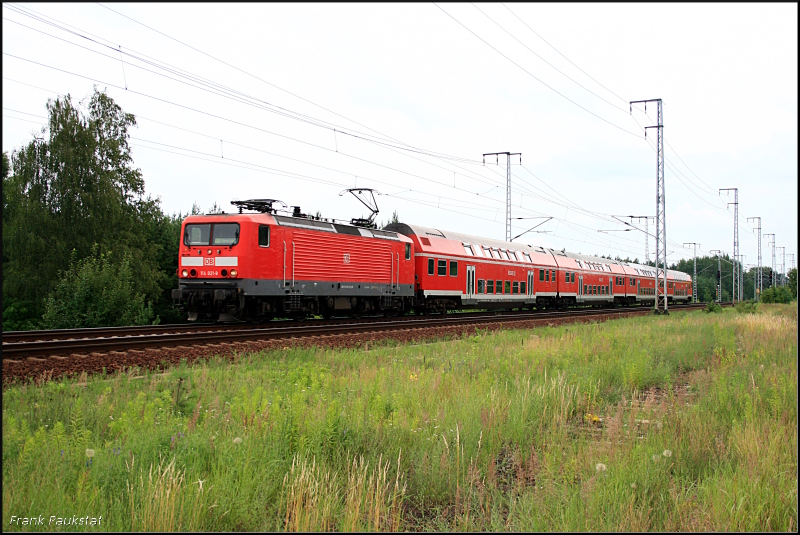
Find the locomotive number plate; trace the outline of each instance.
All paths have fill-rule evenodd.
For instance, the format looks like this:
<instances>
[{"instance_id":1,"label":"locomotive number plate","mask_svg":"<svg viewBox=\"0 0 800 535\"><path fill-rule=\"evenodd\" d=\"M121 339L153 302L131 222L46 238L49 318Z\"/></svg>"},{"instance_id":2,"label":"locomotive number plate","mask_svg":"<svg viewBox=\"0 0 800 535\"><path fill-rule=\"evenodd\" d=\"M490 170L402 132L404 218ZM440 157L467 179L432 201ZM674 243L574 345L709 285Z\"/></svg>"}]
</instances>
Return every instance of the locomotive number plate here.
<instances>
[{"instance_id":1,"label":"locomotive number plate","mask_svg":"<svg viewBox=\"0 0 800 535\"><path fill-rule=\"evenodd\" d=\"M204 271L206 270L202 270L199 272L200 276L219 276L219 271L212 270Z\"/></svg>"}]
</instances>

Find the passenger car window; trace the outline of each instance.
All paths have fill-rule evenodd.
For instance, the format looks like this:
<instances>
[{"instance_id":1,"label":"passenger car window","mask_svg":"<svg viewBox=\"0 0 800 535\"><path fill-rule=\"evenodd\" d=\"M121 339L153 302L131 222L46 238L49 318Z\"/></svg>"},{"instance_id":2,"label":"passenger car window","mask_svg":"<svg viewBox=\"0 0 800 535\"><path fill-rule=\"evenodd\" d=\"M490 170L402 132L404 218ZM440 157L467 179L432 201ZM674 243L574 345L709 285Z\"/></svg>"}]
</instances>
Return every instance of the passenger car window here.
<instances>
[{"instance_id":1,"label":"passenger car window","mask_svg":"<svg viewBox=\"0 0 800 535\"><path fill-rule=\"evenodd\" d=\"M520 284L520 293L522 294L526 294L526 283L525 281L521 281Z\"/></svg>"},{"instance_id":2,"label":"passenger car window","mask_svg":"<svg viewBox=\"0 0 800 535\"><path fill-rule=\"evenodd\" d=\"M457 276L458 270L458 262L456 261L450 261L450 276Z\"/></svg>"},{"instance_id":3,"label":"passenger car window","mask_svg":"<svg viewBox=\"0 0 800 535\"><path fill-rule=\"evenodd\" d=\"M549 270L545 270L545 281L548 282L550 281L550 272Z\"/></svg>"},{"instance_id":4,"label":"passenger car window","mask_svg":"<svg viewBox=\"0 0 800 535\"><path fill-rule=\"evenodd\" d=\"M506 280L505 283L505 292L503 293L510 294L511 292L511 282L508 280Z\"/></svg>"},{"instance_id":5,"label":"passenger car window","mask_svg":"<svg viewBox=\"0 0 800 535\"><path fill-rule=\"evenodd\" d=\"M487 280L486 284L487 286L486 293L489 294L493 294L494 292L494 281L492 280Z\"/></svg>"},{"instance_id":6,"label":"passenger car window","mask_svg":"<svg viewBox=\"0 0 800 535\"><path fill-rule=\"evenodd\" d=\"M556 271L554 270L550 270L552 271L551 278L553 282L556 282Z\"/></svg>"},{"instance_id":7,"label":"passenger car window","mask_svg":"<svg viewBox=\"0 0 800 535\"><path fill-rule=\"evenodd\" d=\"M539 272L539 279L540 281L544 281L544 274L545 270L540 269Z\"/></svg>"},{"instance_id":8,"label":"passenger car window","mask_svg":"<svg viewBox=\"0 0 800 535\"><path fill-rule=\"evenodd\" d=\"M571 275L571 283L575 283L575 272L572 272Z\"/></svg>"},{"instance_id":9,"label":"passenger car window","mask_svg":"<svg viewBox=\"0 0 800 535\"><path fill-rule=\"evenodd\" d=\"M447 274L447 261L445 260L438 260L438 267L437 272L439 276L446 276Z\"/></svg>"},{"instance_id":10,"label":"passenger car window","mask_svg":"<svg viewBox=\"0 0 800 535\"><path fill-rule=\"evenodd\" d=\"M434 275L434 267L435 263L434 259L430 258L428 260L428 275Z\"/></svg>"},{"instance_id":11,"label":"passenger car window","mask_svg":"<svg viewBox=\"0 0 800 535\"><path fill-rule=\"evenodd\" d=\"M464 248L465 254L469 255L470 256L474 256L474 253L472 249L471 245L467 244L462 244Z\"/></svg>"},{"instance_id":12,"label":"passenger car window","mask_svg":"<svg viewBox=\"0 0 800 535\"><path fill-rule=\"evenodd\" d=\"M570 275L569 272L565 272L565 283L569 283L570 279Z\"/></svg>"},{"instance_id":13,"label":"passenger car window","mask_svg":"<svg viewBox=\"0 0 800 535\"><path fill-rule=\"evenodd\" d=\"M514 281L513 284L513 288L512 290L513 294L518 294L519 292L519 283L518 281Z\"/></svg>"},{"instance_id":14,"label":"passenger car window","mask_svg":"<svg viewBox=\"0 0 800 535\"><path fill-rule=\"evenodd\" d=\"M264 225L260 225L258 232L258 243L260 247L269 247L270 231L269 226Z\"/></svg>"},{"instance_id":15,"label":"passenger car window","mask_svg":"<svg viewBox=\"0 0 800 535\"><path fill-rule=\"evenodd\" d=\"M481 279L479 279L478 282L478 288L477 293L479 294L483 294L484 292L484 283L485 281Z\"/></svg>"},{"instance_id":16,"label":"passenger car window","mask_svg":"<svg viewBox=\"0 0 800 535\"><path fill-rule=\"evenodd\" d=\"M497 294L501 294L503 293L502 288L502 281L498 280L496 282L496 292Z\"/></svg>"}]
</instances>

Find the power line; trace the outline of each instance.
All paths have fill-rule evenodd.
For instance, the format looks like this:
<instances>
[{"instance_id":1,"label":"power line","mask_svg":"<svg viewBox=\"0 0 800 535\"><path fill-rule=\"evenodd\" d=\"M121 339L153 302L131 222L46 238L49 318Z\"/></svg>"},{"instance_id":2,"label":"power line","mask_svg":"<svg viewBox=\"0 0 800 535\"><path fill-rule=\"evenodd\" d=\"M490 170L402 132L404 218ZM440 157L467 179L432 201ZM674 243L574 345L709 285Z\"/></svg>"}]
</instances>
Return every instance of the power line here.
<instances>
[{"instance_id":1,"label":"power line","mask_svg":"<svg viewBox=\"0 0 800 535\"><path fill-rule=\"evenodd\" d=\"M604 102L621 111L625 112L624 108L622 108L598 95L575 80L550 63L541 56L526 45L515 36L498 23L473 3L471 3L472 6L511 37L533 54L544 62L549 66L583 89Z\"/></svg>"},{"instance_id":2,"label":"power line","mask_svg":"<svg viewBox=\"0 0 800 535\"><path fill-rule=\"evenodd\" d=\"M621 97L606 87L582 69L563 54L540 35L509 8L503 3L500 4L504 7L532 32L571 64L596 83L627 104L628 100Z\"/></svg>"},{"instance_id":3,"label":"power line","mask_svg":"<svg viewBox=\"0 0 800 535\"><path fill-rule=\"evenodd\" d=\"M584 107L574 101L561 93L537 77L504 54L451 15L434 2L434 5L447 15L449 17L473 35L517 67L542 84L546 87L559 95L563 98L582 109L588 113L612 126L635 137L640 137L639 135L615 124L607 120Z\"/></svg>"}]
</instances>

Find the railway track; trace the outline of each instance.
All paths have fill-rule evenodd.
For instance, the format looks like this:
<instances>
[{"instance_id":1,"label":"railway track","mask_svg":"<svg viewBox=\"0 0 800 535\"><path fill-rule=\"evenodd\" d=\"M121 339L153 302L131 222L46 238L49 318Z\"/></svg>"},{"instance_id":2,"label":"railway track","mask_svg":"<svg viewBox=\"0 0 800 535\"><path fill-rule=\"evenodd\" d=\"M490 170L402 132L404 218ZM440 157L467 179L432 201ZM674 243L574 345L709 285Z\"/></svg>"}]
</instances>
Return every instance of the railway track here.
<instances>
[{"instance_id":1,"label":"railway track","mask_svg":"<svg viewBox=\"0 0 800 535\"><path fill-rule=\"evenodd\" d=\"M399 332L397 338L408 339L411 332L440 334L490 326L494 328L610 319L651 313L652 309L648 307L577 309L554 311L454 314L442 316L405 316L401 318L370 318L358 321L350 320L271 323L264 326L242 325L172 325L131 328L115 328L45 331L34 333L3 333L3 361L4 383L11 377L29 376L28 369L40 374L49 369L75 371L99 371L103 368L118 369L133 365L148 365L148 360L173 362L182 354L197 355L196 347L219 351L229 348L250 349L271 342L293 339L302 341L345 337L356 345L359 338L392 337L392 331ZM672 306L673 310L688 310L702 308L704 304Z\"/></svg>"}]
</instances>

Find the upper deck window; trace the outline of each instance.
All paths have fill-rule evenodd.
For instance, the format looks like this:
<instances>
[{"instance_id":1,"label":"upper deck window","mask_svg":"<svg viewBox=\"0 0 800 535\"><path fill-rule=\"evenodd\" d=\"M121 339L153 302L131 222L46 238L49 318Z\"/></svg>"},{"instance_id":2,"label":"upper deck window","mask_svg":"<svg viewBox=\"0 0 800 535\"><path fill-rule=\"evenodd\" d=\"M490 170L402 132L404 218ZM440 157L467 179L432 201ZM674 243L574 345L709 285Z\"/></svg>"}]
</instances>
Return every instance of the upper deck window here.
<instances>
[{"instance_id":1,"label":"upper deck window","mask_svg":"<svg viewBox=\"0 0 800 535\"><path fill-rule=\"evenodd\" d=\"M470 256L474 256L474 253L471 245L469 244L463 244L464 250L466 254Z\"/></svg>"}]
</instances>

